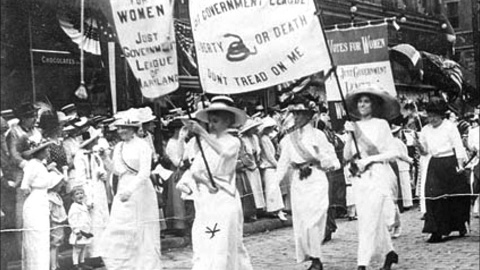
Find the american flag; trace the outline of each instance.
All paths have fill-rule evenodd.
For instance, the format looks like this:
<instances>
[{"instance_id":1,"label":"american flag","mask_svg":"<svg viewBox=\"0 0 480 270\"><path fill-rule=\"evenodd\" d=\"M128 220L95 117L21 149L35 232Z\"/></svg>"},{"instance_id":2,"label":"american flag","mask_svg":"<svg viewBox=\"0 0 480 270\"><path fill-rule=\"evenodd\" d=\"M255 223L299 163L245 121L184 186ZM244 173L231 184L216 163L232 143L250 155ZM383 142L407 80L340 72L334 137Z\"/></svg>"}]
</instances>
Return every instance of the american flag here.
<instances>
[{"instance_id":1,"label":"american flag","mask_svg":"<svg viewBox=\"0 0 480 270\"><path fill-rule=\"evenodd\" d=\"M188 61L188 62L193 68L197 69L195 48L194 45L192 30L191 25L187 22L175 18L174 25L177 42L181 49L183 54Z\"/></svg>"},{"instance_id":2,"label":"american flag","mask_svg":"<svg viewBox=\"0 0 480 270\"><path fill-rule=\"evenodd\" d=\"M287 101L292 98L293 98L293 95L302 91L308 87L311 83L311 76L307 76L296 80L287 82L279 85L278 88L279 93L280 92L279 100L282 104L283 103Z\"/></svg>"}]
</instances>

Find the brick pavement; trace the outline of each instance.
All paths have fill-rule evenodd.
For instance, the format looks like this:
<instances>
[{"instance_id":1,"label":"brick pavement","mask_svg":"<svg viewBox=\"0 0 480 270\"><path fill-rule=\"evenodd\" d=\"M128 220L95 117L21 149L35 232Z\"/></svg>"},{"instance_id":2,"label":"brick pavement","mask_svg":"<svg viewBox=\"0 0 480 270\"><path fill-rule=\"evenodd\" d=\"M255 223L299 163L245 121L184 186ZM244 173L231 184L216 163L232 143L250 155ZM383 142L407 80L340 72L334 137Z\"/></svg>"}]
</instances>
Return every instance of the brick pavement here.
<instances>
[{"instance_id":1,"label":"brick pavement","mask_svg":"<svg viewBox=\"0 0 480 270\"><path fill-rule=\"evenodd\" d=\"M400 260L399 264L393 266L393 270L449 270L453 269L464 270L480 270L479 256L480 252L480 227L478 218L472 218L471 231L466 237L460 239L455 231L447 242L435 244L429 244L425 242L429 235L420 233L424 222L420 220L421 214L416 208L402 214L402 234L399 238L394 240L394 247L399 254ZM283 228L272 231L253 235L245 237L244 241L252 259L252 263L255 270L299 270L308 268L308 263L299 264L295 263L295 253L292 228ZM349 221L342 219L337 219L338 230L333 236L333 240L324 246L324 269L331 270L356 269L357 236L356 231L356 221ZM191 269L191 258L192 254L191 247L163 252L162 258L165 269ZM378 269L384 261L373 263L369 269Z\"/></svg>"}]
</instances>

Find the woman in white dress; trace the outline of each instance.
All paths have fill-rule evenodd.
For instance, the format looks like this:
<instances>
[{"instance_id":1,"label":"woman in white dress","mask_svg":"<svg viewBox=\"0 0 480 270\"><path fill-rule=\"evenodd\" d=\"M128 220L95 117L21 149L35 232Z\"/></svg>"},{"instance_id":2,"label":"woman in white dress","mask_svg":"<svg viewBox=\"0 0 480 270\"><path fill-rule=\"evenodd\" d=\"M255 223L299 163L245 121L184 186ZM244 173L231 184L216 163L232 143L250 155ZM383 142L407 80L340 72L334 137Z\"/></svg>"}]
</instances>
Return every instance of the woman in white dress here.
<instances>
[{"instance_id":1,"label":"woman in white dress","mask_svg":"<svg viewBox=\"0 0 480 270\"><path fill-rule=\"evenodd\" d=\"M242 125L246 119L246 115L243 111L233 107L233 100L227 97L213 97L210 107L196 113L196 118L209 124L210 134L195 121L188 121L186 125L187 129L196 134L201 138L202 145L213 180L209 176L203 159L199 152L190 169L193 177L197 184L195 203L196 214L192 230L193 256L193 270L252 270L250 259L243 244L243 213L239 194L236 188L236 173L235 173L237 158L240 147L240 140L231 135L227 131L230 127Z\"/></svg>"},{"instance_id":2,"label":"woman in white dress","mask_svg":"<svg viewBox=\"0 0 480 270\"><path fill-rule=\"evenodd\" d=\"M392 119L399 115L400 106L394 97L374 85L369 87L357 89L348 95L346 100L349 111L359 121L353 122L347 121L344 129L352 135L347 137L344 152L345 159L358 166L358 173L354 174L352 181L358 217L358 229L359 241L357 262L359 270L365 270L372 260L386 257L382 270L390 270L393 263L398 263L398 256L394 250L388 228L393 225L395 206L392 199L392 188L396 183L396 177L388 162L393 161L400 156L394 145L394 139L388 124L384 119ZM359 160L353 140L354 135L360 152Z\"/></svg>"},{"instance_id":3,"label":"woman in white dress","mask_svg":"<svg viewBox=\"0 0 480 270\"><path fill-rule=\"evenodd\" d=\"M98 153L91 150L96 144L101 133L99 130L92 130L92 132L87 132L89 138L85 138L76 154L74 158L75 176L75 182L74 186L79 185L83 185L84 187L86 198L85 204L91 209L90 214L93 226L91 232L94 236L93 241L87 253L87 257L99 257L98 250L102 234L107 224L109 215L108 203L106 187L107 173L102 160Z\"/></svg>"},{"instance_id":4,"label":"woman in white dress","mask_svg":"<svg viewBox=\"0 0 480 270\"><path fill-rule=\"evenodd\" d=\"M114 172L119 178L117 192L113 200L110 218L101 240L100 253L108 270L122 269L143 270L161 270L160 251L160 225L157 199L153 185L150 179L152 153L147 143L136 135L141 123L134 114L124 114L115 124L122 141L115 146L113 157Z\"/></svg>"},{"instance_id":5,"label":"woman in white dress","mask_svg":"<svg viewBox=\"0 0 480 270\"><path fill-rule=\"evenodd\" d=\"M312 126L311 122L314 112L309 99L297 95L293 100L289 108L293 115L295 123L293 129L280 141L281 154L278 162L276 180L281 181L289 174L291 178L291 188L292 216L297 262L312 261L309 270L323 270L322 257L322 242L324 238L329 202L329 183L325 171L341 168L333 147L333 145L329 143L324 133Z\"/></svg>"},{"instance_id":6,"label":"woman in white dress","mask_svg":"<svg viewBox=\"0 0 480 270\"><path fill-rule=\"evenodd\" d=\"M51 188L53 184L58 183L58 178L62 179L63 175L56 171L55 164L51 164L48 169L42 162L48 157L49 153L48 146L52 143L44 143L30 150L21 153L24 158L32 158L25 164L21 189L27 197L24 204L23 211L23 227L22 258L22 269L27 270L50 270L50 215L48 194L48 188Z\"/></svg>"}]
</instances>

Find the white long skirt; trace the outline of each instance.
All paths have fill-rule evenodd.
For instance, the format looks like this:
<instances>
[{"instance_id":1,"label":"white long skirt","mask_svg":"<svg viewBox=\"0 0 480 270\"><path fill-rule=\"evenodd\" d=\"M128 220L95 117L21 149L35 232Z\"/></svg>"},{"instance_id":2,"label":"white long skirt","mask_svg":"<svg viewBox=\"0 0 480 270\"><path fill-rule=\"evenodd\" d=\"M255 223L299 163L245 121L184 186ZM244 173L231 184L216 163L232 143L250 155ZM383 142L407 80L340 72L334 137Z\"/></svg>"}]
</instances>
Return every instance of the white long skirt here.
<instances>
[{"instance_id":1,"label":"white long skirt","mask_svg":"<svg viewBox=\"0 0 480 270\"><path fill-rule=\"evenodd\" d=\"M118 196L114 196L109 222L102 235L100 243L99 252L103 259L108 270L122 270L126 269L133 270L162 270L160 258L160 227L157 198L152 184L149 179L141 183L126 202L121 202ZM127 173L120 177L117 194L121 194L126 185L128 185L128 181L134 181L137 176L132 174Z\"/></svg>"},{"instance_id":2,"label":"white long skirt","mask_svg":"<svg viewBox=\"0 0 480 270\"><path fill-rule=\"evenodd\" d=\"M307 179L299 180L299 170L293 170L291 175L292 179L291 189L292 211L293 226L295 242L297 262L303 262L313 258L318 258L322 259L322 255L321 248L324 237L329 200L328 191L328 180L324 172L312 167L312 173Z\"/></svg>"},{"instance_id":3,"label":"white long skirt","mask_svg":"<svg viewBox=\"0 0 480 270\"><path fill-rule=\"evenodd\" d=\"M261 176L258 168L252 171L246 169L245 173L247 178L252 188L253 198L254 196L255 207L258 209L264 209L266 206L262 184Z\"/></svg>"},{"instance_id":4,"label":"white long skirt","mask_svg":"<svg viewBox=\"0 0 480 270\"><path fill-rule=\"evenodd\" d=\"M396 178L395 174L388 164L373 164L370 168L360 176L352 179L357 212L358 216L358 233L359 239L357 265L368 266L372 260L383 260L386 254L394 249L388 229L388 225L392 222L392 215L394 215L395 206L392 199L392 193L391 184Z\"/></svg>"},{"instance_id":5,"label":"white long skirt","mask_svg":"<svg viewBox=\"0 0 480 270\"><path fill-rule=\"evenodd\" d=\"M100 256L99 251L100 243L102 236L104 230L108 222L109 215L107 195L105 185L103 181L99 180L91 180L95 182L90 183L89 191L89 195L92 196L93 202L93 207L90 213L91 218L92 222L92 230L91 232L94 236L93 241L89 249L88 254L92 257L96 257Z\"/></svg>"},{"instance_id":6,"label":"white long skirt","mask_svg":"<svg viewBox=\"0 0 480 270\"><path fill-rule=\"evenodd\" d=\"M192 230L193 258L193 266L192 270L253 270L249 256L243 242L243 216L240 198L237 191L235 197L228 194L221 189L216 194L210 194L202 184L199 188L198 197L194 200L195 204L196 214Z\"/></svg>"},{"instance_id":7,"label":"white long skirt","mask_svg":"<svg viewBox=\"0 0 480 270\"><path fill-rule=\"evenodd\" d=\"M50 270L50 253L49 249L50 245L50 237L49 204L46 190L41 190L33 189L25 201L23 209L23 225L22 260L22 270Z\"/></svg>"},{"instance_id":8,"label":"white long skirt","mask_svg":"<svg viewBox=\"0 0 480 270\"><path fill-rule=\"evenodd\" d=\"M261 169L261 173L265 186L266 210L268 212L273 212L278 211L284 208L283 198L281 193L279 179L276 178L276 168L264 168L266 169Z\"/></svg>"}]
</instances>

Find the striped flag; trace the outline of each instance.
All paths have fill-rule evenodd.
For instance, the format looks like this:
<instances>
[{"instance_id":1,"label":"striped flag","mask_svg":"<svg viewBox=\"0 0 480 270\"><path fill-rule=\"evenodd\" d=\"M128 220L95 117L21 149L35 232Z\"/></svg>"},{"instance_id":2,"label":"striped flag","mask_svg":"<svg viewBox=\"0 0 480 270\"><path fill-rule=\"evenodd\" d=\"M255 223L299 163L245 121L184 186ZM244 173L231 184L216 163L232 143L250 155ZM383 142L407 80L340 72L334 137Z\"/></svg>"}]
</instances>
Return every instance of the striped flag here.
<instances>
[{"instance_id":1,"label":"striped flag","mask_svg":"<svg viewBox=\"0 0 480 270\"><path fill-rule=\"evenodd\" d=\"M298 93L302 91L307 88L311 84L312 80L311 81L311 76L307 76L296 80L287 82L279 85L279 93L280 91L279 100L282 104L283 103L292 98L294 94Z\"/></svg>"},{"instance_id":2,"label":"striped flag","mask_svg":"<svg viewBox=\"0 0 480 270\"><path fill-rule=\"evenodd\" d=\"M194 46L192 30L191 25L187 22L177 19L174 20L174 25L176 37L178 44L181 49L183 55L187 59L189 64L194 68L197 69L196 58L195 48Z\"/></svg>"}]
</instances>

